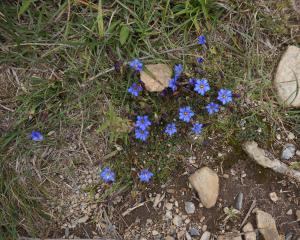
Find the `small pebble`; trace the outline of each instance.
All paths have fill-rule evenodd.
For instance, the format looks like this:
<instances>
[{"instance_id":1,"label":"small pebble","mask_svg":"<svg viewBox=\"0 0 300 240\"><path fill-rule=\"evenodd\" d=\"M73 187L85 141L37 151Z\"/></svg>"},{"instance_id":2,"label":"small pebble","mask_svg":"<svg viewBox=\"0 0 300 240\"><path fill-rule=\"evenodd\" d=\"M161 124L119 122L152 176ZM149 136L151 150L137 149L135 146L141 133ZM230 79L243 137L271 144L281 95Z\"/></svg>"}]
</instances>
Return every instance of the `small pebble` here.
<instances>
[{"instance_id":1,"label":"small pebble","mask_svg":"<svg viewBox=\"0 0 300 240\"><path fill-rule=\"evenodd\" d=\"M159 234L159 232L155 230L153 230L152 233L153 237L154 236Z\"/></svg>"},{"instance_id":2,"label":"small pebble","mask_svg":"<svg viewBox=\"0 0 300 240\"><path fill-rule=\"evenodd\" d=\"M290 140L294 140L295 138L295 137L294 133L290 132L288 134L288 139Z\"/></svg>"},{"instance_id":3,"label":"small pebble","mask_svg":"<svg viewBox=\"0 0 300 240\"><path fill-rule=\"evenodd\" d=\"M223 174L223 176L226 180L227 179L229 178L229 174Z\"/></svg>"},{"instance_id":4,"label":"small pebble","mask_svg":"<svg viewBox=\"0 0 300 240\"><path fill-rule=\"evenodd\" d=\"M198 229L193 227L192 226L189 230L189 234L192 236L200 236L200 233Z\"/></svg>"},{"instance_id":5,"label":"small pebble","mask_svg":"<svg viewBox=\"0 0 300 240\"><path fill-rule=\"evenodd\" d=\"M209 240L211 235L211 233L206 231L206 232L203 233L200 240Z\"/></svg>"},{"instance_id":6,"label":"small pebble","mask_svg":"<svg viewBox=\"0 0 300 240\"><path fill-rule=\"evenodd\" d=\"M285 144L283 148L282 154L281 155L281 159L286 160L288 160L292 158L292 156L293 158L296 152L296 148L294 144L287 143L289 144Z\"/></svg>"},{"instance_id":7,"label":"small pebble","mask_svg":"<svg viewBox=\"0 0 300 240\"><path fill-rule=\"evenodd\" d=\"M240 192L235 199L234 208L240 211L242 209L243 203L243 194L244 193Z\"/></svg>"},{"instance_id":8,"label":"small pebble","mask_svg":"<svg viewBox=\"0 0 300 240\"><path fill-rule=\"evenodd\" d=\"M173 219L173 221L172 221L175 226L180 227L182 224L182 219L179 215L175 215Z\"/></svg>"},{"instance_id":9,"label":"small pebble","mask_svg":"<svg viewBox=\"0 0 300 240\"><path fill-rule=\"evenodd\" d=\"M285 213L288 215L292 215L293 214L293 210L291 209L290 209Z\"/></svg>"},{"instance_id":10,"label":"small pebble","mask_svg":"<svg viewBox=\"0 0 300 240\"><path fill-rule=\"evenodd\" d=\"M207 229L208 228L207 225L203 225L202 227L202 231L205 232Z\"/></svg>"},{"instance_id":11,"label":"small pebble","mask_svg":"<svg viewBox=\"0 0 300 240\"><path fill-rule=\"evenodd\" d=\"M195 211L195 206L193 202L185 202L185 211L189 214L193 214Z\"/></svg>"},{"instance_id":12,"label":"small pebble","mask_svg":"<svg viewBox=\"0 0 300 240\"><path fill-rule=\"evenodd\" d=\"M171 203L166 203L165 207L166 207L167 210L172 210L173 206L173 204Z\"/></svg>"},{"instance_id":13,"label":"small pebble","mask_svg":"<svg viewBox=\"0 0 300 240\"><path fill-rule=\"evenodd\" d=\"M269 195L270 199L274 202L276 203L279 199L276 193L277 192L271 192Z\"/></svg>"},{"instance_id":14,"label":"small pebble","mask_svg":"<svg viewBox=\"0 0 300 240\"><path fill-rule=\"evenodd\" d=\"M299 221L300 221L300 210L296 210L296 220Z\"/></svg>"}]
</instances>

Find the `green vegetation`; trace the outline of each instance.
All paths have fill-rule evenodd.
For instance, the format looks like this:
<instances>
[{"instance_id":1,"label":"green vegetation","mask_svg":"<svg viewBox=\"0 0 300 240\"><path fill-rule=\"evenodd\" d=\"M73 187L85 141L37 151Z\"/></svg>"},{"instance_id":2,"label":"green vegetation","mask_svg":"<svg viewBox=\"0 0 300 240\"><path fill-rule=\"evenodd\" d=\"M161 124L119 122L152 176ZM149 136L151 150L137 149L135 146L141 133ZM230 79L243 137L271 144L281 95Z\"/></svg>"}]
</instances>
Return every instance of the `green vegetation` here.
<instances>
[{"instance_id":1,"label":"green vegetation","mask_svg":"<svg viewBox=\"0 0 300 240\"><path fill-rule=\"evenodd\" d=\"M194 65L195 57L203 55L205 59L204 69L205 77L213 81L215 86L227 86L240 96L235 107L209 122L204 135L221 133L225 143L238 143L244 140L255 139L264 143L273 141L275 129L283 125L299 133L300 113L295 110L286 110L277 105L272 88L272 73L283 42L289 33L289 24L284 11L287 1L282 1L277 5L265 2L270 11L252 1L237 1L189 0L185 1L155 0L90 1L84 0L49 1L24 0L18 4L11 1L0 1L0 38L2 43L0 58L3 73L0 77L0 91L7 73L14 83L9 102L13 111L0 110L0 129L1 133L0 146L0 239L16 239L19 231L38 235L36 223L49 219L42 202L52 195L46 190L51 183L51 179L58 174L70 171L78 165L86 162L81 159L72 160L69 166L62 165L55 154L45 155L45 149L51 149L55 152L68 147L71 143L80 146L97 157L98 142L108 142L106 155L112 152L115 146L121 146L123 150L107 156L107 164L113 166L120 178L117 186L104 194L108 195L116 188L133 183L130 168L148 167L156 171L155 181L164 182L183 165L181 160L189 156L188 146L192 143L201 147L201 140L193 140L186 131L185 138L175 137L168 141L162 137L162 125L151 135L150 144L139 144L131 140L132 116L139 111L146 112L151 111L158 124L163 113L168 112L172 118L177 114L179 104L168 99L164 102L159 95L149 94L137 102L128 96L127 89L134 80L123 63L138 56L146 62L184 63L187 73L192 74L198 69ZM28 136L32 130L39 130L45 134L46 140L40 145L31 143ZM207 35L208 41L207 51L203 52L194 44L199 33ZM190 104L197 108L198 102L191 98L186 98ZM274 48L268 47L268 41L274 43ZM120 66L117 72L113 66Z\"/></svg>"}]
</instances>

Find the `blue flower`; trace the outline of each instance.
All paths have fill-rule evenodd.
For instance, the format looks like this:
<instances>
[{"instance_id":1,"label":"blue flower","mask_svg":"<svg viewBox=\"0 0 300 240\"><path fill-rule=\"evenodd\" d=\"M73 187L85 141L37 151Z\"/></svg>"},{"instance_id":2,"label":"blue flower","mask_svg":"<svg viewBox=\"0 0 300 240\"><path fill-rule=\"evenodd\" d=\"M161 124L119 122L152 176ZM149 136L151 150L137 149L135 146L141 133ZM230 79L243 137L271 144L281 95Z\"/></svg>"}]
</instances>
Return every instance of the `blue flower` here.
<instances>
[{"instance_id":1,"label":"blue flower","mask_svg":"<svg viewBox=\"0 0 300 240\"><path fill-rule=\"evenodd\" d=\"M179 119L186 122L189 122L194 115L194 113L191 109L191 107L187 106L185 107L183 107L179 109Z\"/></svg>"},{"instance_id":2,"label":"blue flower","mask_svg":"<svg viewBox=\"0 0 300 240\"><path fill-rule=\"evenodd\" d=\"M137 59L135 59L129 62L129 66L133 69L140 72L141 71L143 67L143 63L139 60Z\"/></svg>"},{"instance_id":3,"label":"blue flower","mask_svg":"<svg viewBox=\"0 0 300 240\"><path fill-rule=\"evenodd\" d=\"M219 105L215 103L212 102L210 103L206 106L206 108L209 114L210 115L214 113L217 113L219 110Z\"/></svg>"},{"instance_id":4,"label":"blue flower","mask_svg":"<svg viewBox=\"0 0 300 240\"><path fill-rule=\"evenodd\" d=\"M115 180L115 173L108 167L105 168L101 171L100 176L104 182L108 183L110 182L114 182Z\"/></svg>"},{"instance_id":5,"label":"blue flower","mask_svg":"<svg viewBox=\"0 0 300 240\"><path fill-rule=\"evenodd\" d=\"M199 57L196 59L198 64L200 64L204 62L204 58L203 57Z\"/></svg>"},{"instance_id":6,"label":"blue flower","mask_svg":"<svg viewBox=\"0 0 300 240\"><path fill-rule=\"evenodd\" d=\"M196 135L197 133L197 135L201 133L202 131L203 124L196 122L198 123L193 124L192 130Z\"/></svg>"},{"instance_id":7,"label":"blue flower","mask_svg":"<svg viewBox=\"0 0 300 240\"><path fill-rule=\"evenodd\" d=\"M180 76L183 71L183 67L182 64L178 64L174 66L174 78L177 80Z\"/></svg>"},{"instance_id":8,"label":"blue flower","mask_svg":"<svg viewBox=\"0 0 300 240\"><path fill-rule=\"evenodd\" d=\"M144 169L143 171L142 169L138 175L141 182L149 182L152 177L153 177L153 173L148 170L149 169Z\"/></svg>"},{"instance_id":9,"label":"blue flower","mask_svg":"<svg viewBox=\"0 0 300 240\"><path fill-rule=\"evenodd\" d=\"M136 128L135 131L135 135L136 139L143 140L141 141L146 141L146 139L147 139L149 135L149 131L147 130L143 130L139 128Z\"/></svg>"},{"instance_id":10,"label":"blue flower","mask_svg":"<svg viewBox=\"0 0 300 240\"><path fill-rule=\"evenodd\" d=\"M167 125L165 129L165 133L166 133L170 136L171 136L177 132L177 129L175 123L171 123L167 124Z\"/></svg>"},{"instance_id":11,"label":"blue flower","mask_svg":"<svg viewBox=\"0 0 300 240\"><path fill-rule=\"evenodd\" d=\"M207 79L197 79L195 85L194 90L201 95L204 96L205 93L210 90L210 87L208 82Z\"/></svg>"},{"instance_id":12,"label":"blue flower","mask_svg":"<svg viewBox=\"0 0 300 240\"><path fill-rule=\"evenodd\" d=\"M220 89L218 93L218 97L217 99L222 102L223 106L224 105L227 103L232 101L232 92L230 90L226 89Z\"/></svg>"},{"instance_id":13,"label":"blue flower","mask_svg":"<svg viewBox=\"0 0 300 240\"><path fill-rule=\"evenodd\" d=\"M198 44L203 45L206 43L206 37L203 35L202 35L198 37Z\"/></svg>"},{"instance_id":14,"label":"blue flower","mask_svg":"<svg viewBox=\"0 0 300 240\"><path fill-rule=\"evenodd\" d=\"M173 78L169 81L169 88L171 88L174 93L177 89L176 80L177 79Z\"/></svg>"},{"instance_id":15,"label":"blue flower","mask_svg":"<svg viewBox=\"0 0 300 240\"><path fill-rule=\"evenodd\" d=\"M132 94L132 95L137 97L139 94L143 89L141 85L136 83L134 83L131 85L132 86L128 88L128 92Z\"/></svg>"},{"instance_id":16,"label":"blue flower","mask_svg":"<svg viewBox=\"0 0 300 240\"><path fill-rule=\"evenodd\" d=\"M137 116L136 125L136 127L140 128L141 130L145 130L151 125L151 121L150 121L148 116L146 115L142 116Z\"/></svg>"},{"instance_id":17,"label":"blue flower","mask_svg":"<svg viewBox=\"0 0 300 240\"><path fill-rule=\"evenodd\" d=\"M32 131L31 134L31 139L34 141L42 141L44 138L42 134L38 131Z\"/></svg>"},{"instance_id":18,"label":"blue flower","mask_svg":"<svg viewBox=\"0 0 300 240\"><path fill-rule=\"evenodd\" d=\"M196 81L196 79L192 78L189 79L189 84L191 85L195 85Z\"/></svg>"}]
</instances>

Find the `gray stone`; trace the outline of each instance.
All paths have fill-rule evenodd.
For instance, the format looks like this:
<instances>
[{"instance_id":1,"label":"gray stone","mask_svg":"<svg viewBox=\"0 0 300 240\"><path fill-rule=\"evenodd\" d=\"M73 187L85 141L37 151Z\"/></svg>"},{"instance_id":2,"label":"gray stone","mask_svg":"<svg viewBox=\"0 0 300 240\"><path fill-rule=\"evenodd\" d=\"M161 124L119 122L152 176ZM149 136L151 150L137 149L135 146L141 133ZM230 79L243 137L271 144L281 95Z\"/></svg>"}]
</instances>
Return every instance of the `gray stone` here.
<instances>
[{"instance_id":1,"label":"gray stone","mask_svg":"<svg viewBox=\"0 0 300 240\"><path fill-rule=\"evenodd\" d=\"M281 155L281 159L285 160L289 160L290 159L294 156L296 152L296 148L295 145L288 143L289 144L285 144L283 148L282 154Z\"/></svg>"},{"instance_id":2,"label":"gray stone","mask_svg":"<svg viewBox=\"0 0 300 240\"><path fill-rule=\"evenodd\" d=\"M189 234L192 236L200 236L200 233L198 229L193 227L192 226L189 230Z\"/></svg>"},{"instance_id":3,"label":"gray stone","mask_svg":"<svg viewBox=\"0 0 300 240\"><path fill-rule=\"evenodd\" d=\"M293 237L293 233L292 232L288 232L285 236L285 240L292 240Z\"/></svg>"},{"instance_id":4,"label":"gray stone","mask_svg":"<svg viewBox=\"0 0 300 240\"><path fill-rule=\"evenodd\" d=\"M243 193L241 192L236 196L234 204L234 208L240 211L242 209L243 203Z\"/></svg>"},{"instance_id":5,"label":"gray stone","mask_svg":"<svg viewBox=\"0 0 300 240\"><path fill-rule=\"evenodd\" d=\"M193 202L191 202L187 201L186 203L185 201L185 211L189 214L193 214L195 211L195 206Z\"/></svg>"}]
</instances>

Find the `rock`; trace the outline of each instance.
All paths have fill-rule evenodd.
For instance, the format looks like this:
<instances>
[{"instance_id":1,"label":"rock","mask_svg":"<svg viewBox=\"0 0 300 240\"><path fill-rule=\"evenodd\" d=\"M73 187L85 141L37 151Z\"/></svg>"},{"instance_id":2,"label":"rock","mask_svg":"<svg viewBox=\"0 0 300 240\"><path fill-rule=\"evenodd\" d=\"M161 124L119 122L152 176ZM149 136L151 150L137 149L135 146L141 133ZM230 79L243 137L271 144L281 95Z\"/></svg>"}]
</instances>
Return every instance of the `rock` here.
<instances>
[{"instance_id":1,"label":"rock","mask_svg":"<svg viewBox=\"0 0 300 240\"><path fill-rule=\"evenodd\" d=\"M263 236L265 240L279 240L279 235L277 230L275 221L271 215L265 212L258 209L256 211L256 215L257 227Z\"/></svg>"},{"instance_id":2,"label":"rock","mask_svg":"<svg viewBox=\"0 0 300 240\"><path fill-rule=\"evenodd\" d=\"M275 192L271 192L269 195L270 199L274 202L276 203L279 199L276 193Z\"/></svg>"},{"instance_id":3,"label":"rock","mask_svg":"<svg viewBox=\"0 0 300 240\"><path fill-rule=\"evenodd\" d=\"M244 193L240 192L235 199L234 208L240 211L242 209L243 203L243 194Z\"/></svg>"},{"instance_id":4,"label":"rock","mask_svg":"<svg viewBox=\"0 0 300 240\"><path fill-rule=\"evenodd\" d=\"M152 233L153 237L154 236L159 234L159 232L155 230L153 230Z\"/></svg>"},{"instance_id":5,"label":"rock","mask_svg":"<svg viewBox=\"0 0 300 240\"><path fill-rule=\"evenodd\" d=\"M171 203L166 203L165 207L166 207L167 210L172 210L173 206L173 204Z\"/></svg>"},{"instance_id":6,"label":"rock","mask_svg":"<svg viewBox=\"0 0 300 240\"><path fill-rule=\"evenodd\" d=\"M297 150L296 153L297 156L300 157L300 150Z\"/></svg>"},{"instance_id":7,"label":"rock","mask_svg":"<svg viewBox=\"0 0 300 240\"><path fill-rule=\"evenodd\" d=\"M207 231L205 231L202 235L200 239L201 240L209 240L211 235L211 233Z\"/></svg>"},{"instance_id":8,"label":"rock","mask_svg":"<svg viewBox=\"0 0 300 240\"><path fill-rule=\"evenodd\" d=\"M172 236L168 236L164 239L167 240L175 240Z\"/></svg>"},{"instance_id":9,"label":"rock","mask_svg":"<svg viewBox=\"0 0 300 240\"><path fill-rule=\"evenodd\" d=\"M192 240L192 238L188 232L186 232L185 235L186 240Z\"/></svg>"},{"instance_id":10,"label":"rock","mask_svg":"<svg viewBox=\"0 0 300 240\"><path fill-rule=\"evenodd\" d=\"M286 51L283 55L277 68L275 76L274 83L278 96L281 102L283 102L286 106L291 107L300 107L300 93L299 89L300 83L300 48L293 46L289 46Z\"/></svg>"},{"instance_id":11,"label":"rock","mask_svg":"<svg viewBox=\"0 0 300 240\"><path fill-rule=\"evenodd\" d=\"M160 92L162 91L169 86L169 82L172 76L172 70L169 65L163 64L150 64L148 65L144 65L146 70L142 71L141 70L140 77L141 81L145 84L145 87L148 91L153 92Z\"/></svg>"},{"instance_id":12,"label":"rock","mask_svg":"<svg viewBox=\"0 0 300 240\"><path fill-rule=\"evenodd\" d=\"M181 226L183 222L181 217L179 215L175 215L173 219L173 221L172 221L175 226L180 227Z\"/></svg>"},{"instance_id":13,"label":"rock","mask_svg":"<svg viewBox=\"0 0 300 240\"><path fill-rule=\"evenodd\" d=\"M177 236L178 240L183 240L183 239L185 235L185 231L183 229L181 232L180 230L177 234Z\"/></svg>"},{"instance_id":14,"label":"rock","mask_svg":"<svg viewBox=\"0 0 300 240\"><path fill-rule=\"evenodd\" d=\"M299 221L300 221L300 210L296 210L296 220Z\"/></svg>"},{"instance_id":15,"label":"rock","mask_svg":"<svg viewBox=\"0 0 300 240\"><path fill-rule=\"evenodd\" d=\"M285 160L289 160L290 159L294 156L296 152L296 148L295 145L288 143L289 144L285 144L283 148L282 154L281 155L281 159Z\"/></svg>"},{"instance_id":16,"label":"rock","mask_svg":"<svg viewBox=\"0 0 300 240\"><path fill-rule=\"evenodd\" d=\"M193 214L195 211L195 206L193 202L185 202L185 211L189 214Z\"/></svg>"},{"instance_id":17,"label":"rock","mask_svg":"<svg viewBox=\"0 0 300 240\"><path fill-rule=\"evenodd\" d=\"M292 5L295 11L298 11L296 12L300 13L300 4L299 0L292 0L291 3L292 1Z\"/></svg>"},{"instance_id":18,"label":"rock","mask_svg":"<svg viewBox=\"0 0 300 240\"><path fill-rule=\"evenodd\" d=\"M222 235L218 236L217 240L242 240L241 234L238 232L234 232L232 233L227 233L224 235Z\"/></svg>"},{"instance_id":19,"label":"rock","mask_svg":"<svg viewBox=\"0 0 300 240\"><path fill-rule=\"evenodd\" d=\"M290 140L294 140L296 138L294 134L295 133L289 132L288 135L288 139Z\"/></svg>"},{"instance_id":20,"label":"rock","mask_svg":"<svg viewBox=\"0 0 300 240\"><path fill-rule=\"evenodd\" d=\"M216 203L218 197L219 191L219 180L218 176L214 171L207 167L203 167L190 176L189 179L190 182L193 187L197 192L202 203L206 208L210 208L214 206Z\"/></svg>"},{"instance_id":21,"label":"rock","mask_svg":"<svg viewBox=\"0 0 300 240\"><path fill-rule=\"evenodd\" d=\"M244 236L245 240L256 240L256 234L254 229L251 223L250 222L246 224L243 228Z\"/></svg>"},{"instance_id":22,"label":"rock","mask_svg":"<svg viewBox=\"0 0 300 240\"><path fill-rule=\"evenodd\" d=\"M172 219L172 212L168 210L167 210L165 215L167 219Z\"/></svg>"},{"instance_id":23,"label":"rock","mask_svg":"<svg viewBox=\"0 0 300 240\"><path fill-rule=\"evenodd\" d=\"M292 232L288 232L285 236L285 240L292 240L293 237L293 233Z\"/></svg>"},{"instance_id":24,"label":"rock","mask_svg":"<svg viewBox=\"0 0 300 240\"><path fill-rule=\"evenodd\" d=\"M205 232L207 230L208 226L207 225L203 225L202 227L202 231Z\"/></svg>"},{"instance_id":25,"label":"rock","mask_svg":"<svg viewBox=\"0 0 300 240\"><path fill-rule=\"evenodd\" d=\"M200 233L198 229L193 227L192 226L189 230L189 234L192 236L200 236Z\"/></svg>"},{"instance_id":26,"label":"rock","mask_svg":"<svg viewBox=\"0 0 300 240\"><path fill-rule=\"evenodd\" d=\"M82 217L77 220L78 225L79 224L87 222L87 221L89 218L89 216L85 215L87 216Z\"/></svg>"},{"instance_id":27,"label":"rock","mask_svg":"<svg viewBox=\"0 0 300 240\"><path fill-rule=\"evenodd\" d=\"M293 210L291 209L290 209L285 213L288 215L292 215L293 214Z\"/></svg>"}]
</instances>

